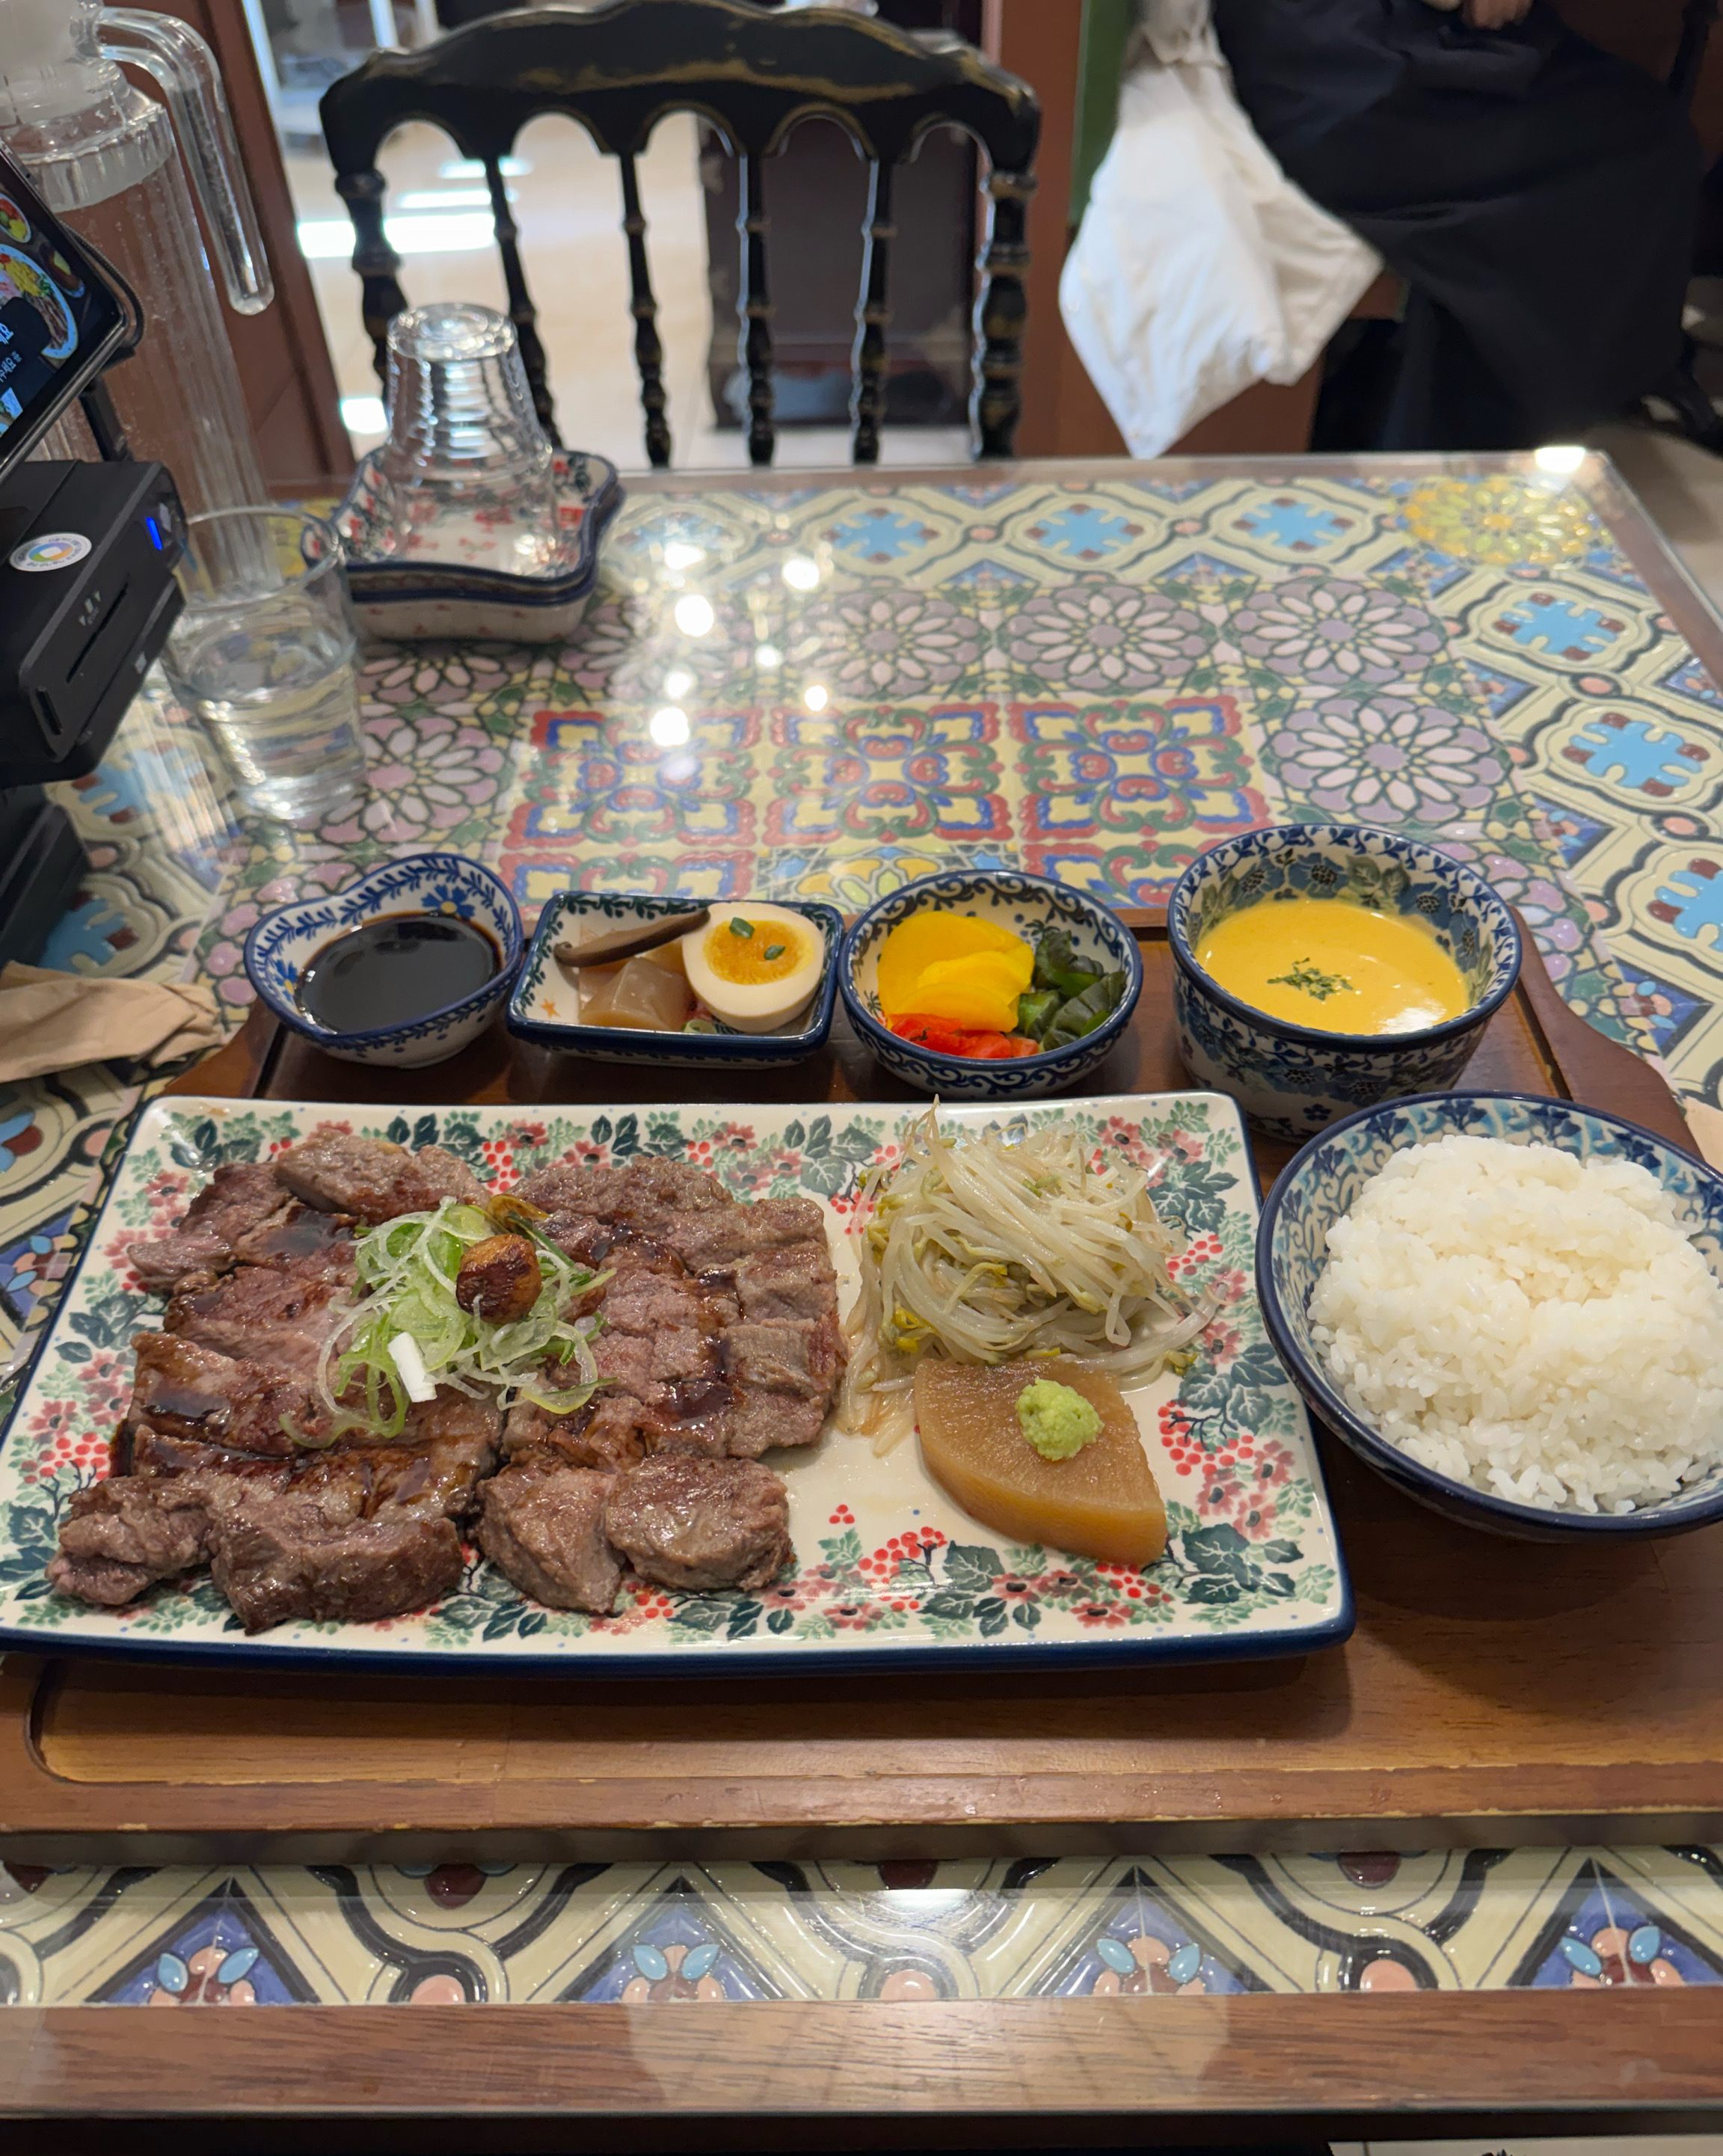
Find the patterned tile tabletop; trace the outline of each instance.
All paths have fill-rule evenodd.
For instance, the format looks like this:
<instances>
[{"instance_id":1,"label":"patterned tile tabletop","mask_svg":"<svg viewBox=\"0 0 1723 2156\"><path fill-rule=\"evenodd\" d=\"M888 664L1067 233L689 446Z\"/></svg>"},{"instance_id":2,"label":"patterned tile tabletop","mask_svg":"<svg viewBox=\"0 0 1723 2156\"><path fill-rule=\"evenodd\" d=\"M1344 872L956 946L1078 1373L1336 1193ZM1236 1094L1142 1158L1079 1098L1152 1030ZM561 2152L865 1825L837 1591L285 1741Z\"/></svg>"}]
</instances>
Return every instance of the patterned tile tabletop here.
<instances>
[{"instance_id":1,"label":"patterned tile tabletop","mask_svg":"<svg viewBox=\"0 0 1723 2156\"><path fill-rule=\"evenodd\" d=\"M849 909L937 865L1018 862L1126 903L1151 900L1214 838L1290 815L1366 820L1432 839L1479 867L1529 920L1561 992L1595 1026L1657 1058L1690 1103L1723 1102L1723 631L1601 459L1541 451L1538 458L1042 468L884 478L685 479L638 489L608 537L598 602L568 648L379 646L364 663L372 792L361 814L306 834L235 822L204 747L152 676L100 773L66 791L91 867L44 962L71 971L201 978L238 1014L249 999L239 946L261 911L431 839L497 865L529 915L564 886L817 897ZM151 1870L0 1868L0 1998L182 2005L301 2001L987 1996L1029 1993L1678 1984L1723 1978L1723 1856L1699 1848L992 1863ZM155 1081L131 1069L90 1066L0 1090L0 1366L20 1367L52 1306L131 1112Z\"/></svg>"},{"instance_id":2,"label":"patterned tile tabletop","mask_svg":"<svg viewBox=\"0 0 1723 2156\"><path fill-rule=\"evenodd\" d=\"M1099 1994L1682 1985L1723 1977L1723 1861L1708 1851L1601 1849L1323 1856L794 1864L339 1866L242 1870L0 1867L0 2000L204 2006L305 2003L591 2002L664 2005L710 1999L917 2000Z\"/></svg>"}]
</instances>

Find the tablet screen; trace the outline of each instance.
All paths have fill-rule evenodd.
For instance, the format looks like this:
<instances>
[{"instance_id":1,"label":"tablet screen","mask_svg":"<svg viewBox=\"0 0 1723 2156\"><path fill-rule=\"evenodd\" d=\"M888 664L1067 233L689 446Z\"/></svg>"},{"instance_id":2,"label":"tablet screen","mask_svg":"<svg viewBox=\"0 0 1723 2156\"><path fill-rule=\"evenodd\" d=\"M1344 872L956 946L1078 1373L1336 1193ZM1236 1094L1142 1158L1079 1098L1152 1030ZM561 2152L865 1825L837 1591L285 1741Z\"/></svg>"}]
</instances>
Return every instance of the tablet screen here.
<instances>
[{"instance_id":1,"label":"tablet screen","mask_svg":"<svg viewBox=\"0 0 1723 2156\"><path fill-rule=\"evenodd\" d=\"M15 166L0 157L0 462L28 434L33 437L90 377L95 361L109 352L123 326L118 302L68 230L51 216Z\"/></svg>"}]
</instances>

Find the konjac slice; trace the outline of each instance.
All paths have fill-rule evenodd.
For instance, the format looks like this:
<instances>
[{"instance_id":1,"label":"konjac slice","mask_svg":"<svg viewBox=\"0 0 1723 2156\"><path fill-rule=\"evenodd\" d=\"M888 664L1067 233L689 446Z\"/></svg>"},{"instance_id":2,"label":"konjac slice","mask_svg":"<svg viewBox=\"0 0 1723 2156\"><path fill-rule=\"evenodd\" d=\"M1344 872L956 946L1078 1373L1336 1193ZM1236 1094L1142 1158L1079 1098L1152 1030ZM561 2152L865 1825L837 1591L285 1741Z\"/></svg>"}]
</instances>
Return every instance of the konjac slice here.
<instances>
[{"instance_id":1,"label":"konjac slice","mask_svg":"<svg viewBox=\"0 0 1723 2156\"><path fill-rule=\"evenodd\" d=\"M1110 1378L1070 1367L1063 1358L1014 1361L994 1367L970 1366L924 1356L915 1369L915 1400L923 1459L933 1479L972 1517L1008 1538L1142 1568L1159 1559L1167 1540L1165 1511L1131 1411ZM1028 1385L1051 1377L1089 1400L1102 1418L1100 1432L1071 1458L1049 1461L1024 1437L1016 1410L1018 1397Z\"/></svg>"},{"instance_id":2,"label":"konjac slice","mask_svg":"<svg viewBox=\"0 0 1723 2156\"><path fill-rule=\"evenodd\" d=\"M688 1017L694 1001L679 963L673 971L655 952L633 957L618 967L583 968L581 976L581 1022L589 1025L666 1031L679 1029Z\"/></svg>"}]
</instances>

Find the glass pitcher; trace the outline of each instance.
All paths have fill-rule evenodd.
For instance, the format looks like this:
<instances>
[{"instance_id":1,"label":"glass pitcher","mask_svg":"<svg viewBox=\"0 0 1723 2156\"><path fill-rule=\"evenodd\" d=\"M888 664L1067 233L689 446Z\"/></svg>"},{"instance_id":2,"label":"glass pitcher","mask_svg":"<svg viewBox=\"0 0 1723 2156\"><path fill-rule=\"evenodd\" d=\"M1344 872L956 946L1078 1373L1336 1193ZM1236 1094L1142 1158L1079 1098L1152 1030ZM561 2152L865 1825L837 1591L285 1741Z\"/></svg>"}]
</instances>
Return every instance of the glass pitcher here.
<instances>
[{"instance_id":1,"label":"glass pitcher","mask_svg":"<svg viewBox=\"0 0 1723 2156\"><path fill-rule=\"evenodd\" d=\"M230 305L242 315L260 313L274 295L262 239L213 54L198 34L174 18L86 0L0 0L0 137L57 214L96 247L131 284L145 311L145 336L137 354L106 377L135 454L166 464L191 515L269 501L217 290L187 182L195 187ZM79 418L50 453L90 457L95 449ZM165 105L131 85L117 62L146 72L161 90Z\"/></svg>"}]
</instances>

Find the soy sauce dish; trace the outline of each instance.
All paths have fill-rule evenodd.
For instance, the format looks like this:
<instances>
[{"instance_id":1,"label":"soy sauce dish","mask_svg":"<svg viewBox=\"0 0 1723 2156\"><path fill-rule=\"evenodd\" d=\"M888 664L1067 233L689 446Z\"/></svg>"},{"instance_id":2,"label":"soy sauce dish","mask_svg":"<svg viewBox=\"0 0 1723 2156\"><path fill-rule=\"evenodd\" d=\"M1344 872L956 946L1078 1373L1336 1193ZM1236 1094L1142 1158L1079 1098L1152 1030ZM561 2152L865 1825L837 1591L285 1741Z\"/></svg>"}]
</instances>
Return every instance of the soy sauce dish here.
<instances>
[{"instance_id":1,"label":"soy sauce dish","mask_svg":"<svg viewBox=\"0 0 1723 2156\"><path fill-rule=\"evenodd\" d=\"M340 1060L413 1069L454 1056L480 1034L505 1002L520 963L525 939L518 909L507 887L483 864L455 854L425 853L379 865L336 894L292 901L261 918L249 932L244 948L245 970L258 995L283 1024Z\"/></svg>"}]
</instances>

